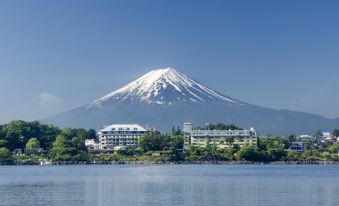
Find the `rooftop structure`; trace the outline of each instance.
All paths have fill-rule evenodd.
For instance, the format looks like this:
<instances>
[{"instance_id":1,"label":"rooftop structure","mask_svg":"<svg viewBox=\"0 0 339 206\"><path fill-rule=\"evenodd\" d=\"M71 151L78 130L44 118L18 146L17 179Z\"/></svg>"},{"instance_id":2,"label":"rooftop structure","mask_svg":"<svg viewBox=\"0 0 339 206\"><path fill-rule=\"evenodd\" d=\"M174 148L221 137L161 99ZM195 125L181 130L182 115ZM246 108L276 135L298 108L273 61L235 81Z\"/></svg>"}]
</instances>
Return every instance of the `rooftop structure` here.
<instances>
[{"instance_id":1,"label":"rooftop structure","mask_svg":"<svg viewBox=\"0 0 339 206\"><path fill-rule=\"evenodd\" d=\"M111 133L109 132L117 133L121 132L140 131L147 132L147 130L143 127L137 124L116 124L114 125L106 126L99 132L106 133Z\"/></svg>"},{"instance_id":2,"label":"rooftop structure","mask_svg":"<svg viewBox=\"0 0 339 206\"><path fill-rule=\"evenodd\" d=\"M297 137L297 140L302 141L315 141L316 139L316 137L309 135L301 135Z\"/></svg>"}]
</instances>

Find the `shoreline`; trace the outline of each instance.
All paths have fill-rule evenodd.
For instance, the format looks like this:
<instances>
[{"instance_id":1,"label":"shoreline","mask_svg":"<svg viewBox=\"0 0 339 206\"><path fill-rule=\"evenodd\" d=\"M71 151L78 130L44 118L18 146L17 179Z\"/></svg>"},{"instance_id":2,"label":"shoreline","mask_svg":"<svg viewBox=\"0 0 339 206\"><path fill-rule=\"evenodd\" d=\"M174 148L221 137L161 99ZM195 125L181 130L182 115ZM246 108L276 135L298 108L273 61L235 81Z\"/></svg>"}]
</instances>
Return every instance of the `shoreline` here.
<instances>
[{"instance_id":1,"label":"shoreline","mask_svg":"<svg viewBox=\"0 0 339 206\"><path fill-rule=\"evenodd\" d=\"M35 162L26 163L8 164L0 165L0 166L54 166L77 165L339 165L339 161L291 161L261 162L239 161L191 161L171 162L167 162L157 161L153 162L133 161L113 161L91 162L90 163L84 162L80 162L65 161L61 162L47 162L49 163L39 162L41 163Z\"/></svg>"}]
</instances>

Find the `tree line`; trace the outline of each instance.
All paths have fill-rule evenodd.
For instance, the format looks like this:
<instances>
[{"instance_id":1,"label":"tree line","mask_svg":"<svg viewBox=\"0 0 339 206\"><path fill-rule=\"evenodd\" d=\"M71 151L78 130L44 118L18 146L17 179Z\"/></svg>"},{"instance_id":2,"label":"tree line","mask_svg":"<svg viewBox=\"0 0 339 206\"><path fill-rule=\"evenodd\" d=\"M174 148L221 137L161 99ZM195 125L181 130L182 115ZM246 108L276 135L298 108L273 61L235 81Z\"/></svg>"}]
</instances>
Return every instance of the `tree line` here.
<instances>
[{"instance_id":1,"label":"tree line","mask_svg":"<svg viewBox=\"0 0 339 206\"><path fill-rule=\"evenodd\" d=\"M173 127L172 131L167 133L151 132L144 136L139 138L138 147L134 148L125 148L116 152L115 154L103 154L99 151L89 150L85 147L85 139L96 139L96 131L92 129L87 130L80 128L66 128L62 129L51 125L42 124L36 121L28 122L18 120L0 126L0 164L12 164L15 162L36 163L38 159L47 159L57 162L92 162L123 161L160 162L183 162L206 161L247 161L262 162L283 161L338 160L339 148L339 144L332 143L328 142L321 146L311 141L304 142L307 150L303 152L289 151L292 142L296 141L296 137L292 135L285 137L274 137L258 138L257 145L245 145L241 147L234 144L231 137L226 140L228 147L223 149L219 148L215 145L209 144L204 148L191 146L184 150L184 136L179 127ZM238 126L219 123L215 125L209 125L211 129L240 129ZM17 149L24 150L26 155L22 156L12 154Z\"/></svg>"},{"instance_id":2,"label":"tree line","mask_svg":"<svg viewBox=\"0 0 339 206\"><path fill-rule=\"evenodd\" d=\"M96 138L96 131L92 129L87 130L82 128L78 129L68 128L62 129L58 127L51 125L42 124L37 121L29 122L18 120L2 125L0 125L0 164L7 164L14 160L11 157L12 152L16 150L29 151L29 153L38 154L45 157L50 158L56 161L69 160L86 160L87 156L87 150L85 146L85 139L92 138Z\"/></svg>"}]
</instances>

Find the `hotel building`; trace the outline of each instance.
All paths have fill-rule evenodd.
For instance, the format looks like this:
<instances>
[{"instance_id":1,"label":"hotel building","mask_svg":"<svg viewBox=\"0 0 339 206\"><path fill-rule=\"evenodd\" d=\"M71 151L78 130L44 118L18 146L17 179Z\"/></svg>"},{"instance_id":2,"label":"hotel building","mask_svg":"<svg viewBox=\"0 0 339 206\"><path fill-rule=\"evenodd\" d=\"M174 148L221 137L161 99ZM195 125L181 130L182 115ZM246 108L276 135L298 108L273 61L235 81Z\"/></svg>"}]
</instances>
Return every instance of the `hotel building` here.
<instances>
[{"instance_id":1,"label":"hotel building","mask_svg":"<svg viewBox=\"0 0 339 206\"><path fill-rule=\"evenodd\" d=\"M125 147L136 147L138 144L138 139L143 136L145 136L148 132L148 130L141 126L137 124L126 124L124 125L112 125L104 127L103 129L99 131L99 135L100 149L103 150L114 150L115 146L116 148Z\"/></svg>"},{"instance_id":2,"label":"hotel building","mask_svg":"<svg viewBox=\"0 0 339 206\"><path fill-rule=\"evenodd\" d=\"M184 147L186 150L189 146L193 146L205 148L208 144L213 145L221 149L227 148L231 145L235 145L242 146L248 144L255 146L257 145L257 133L253 127L248 130L209 130L207 126L204 130L194 130L192 124L193 123L188 122L184 124L183 128L184 136Z\"/></svg>"}]
</instances>

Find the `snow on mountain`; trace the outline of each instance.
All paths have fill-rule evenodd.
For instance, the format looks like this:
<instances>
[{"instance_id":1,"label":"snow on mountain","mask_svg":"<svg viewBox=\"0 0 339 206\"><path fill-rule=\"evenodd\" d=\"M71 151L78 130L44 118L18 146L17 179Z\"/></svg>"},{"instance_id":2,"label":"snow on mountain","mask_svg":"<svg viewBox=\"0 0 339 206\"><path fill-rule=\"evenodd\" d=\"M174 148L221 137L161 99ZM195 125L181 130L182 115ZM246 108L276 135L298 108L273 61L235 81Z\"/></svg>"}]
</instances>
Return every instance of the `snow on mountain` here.
<instances>
[{"instance_id":1,"label":"snow on mountain","mask_svg":"<svg viewBox=\"0 0 339 206\"><path fill-rule=\"evenodd\" d=\"M163 105L169 105L180 102L197 103L205 103L216 102L229 104L244 105L244 103L226 96L211 89L181 73L171 68L164 69L160 69L151 71L125 86L106 95L90 104L87 109L94 107L101 107L108 103L124 102L125 103L134 103L136 102L141 103Z\"/></svg>"},{"instance_id":2,"label":"snow on mountain","mask_svg":"<svg viewBox=\"0 0 339 206\"><path fill-rule=\"evenodd\" d=\"M78 107L74 109L42 120L42 122L63 127L94 128L98 129L105 125L117 123L126 124L134 123L151 125L160 131L169 131L173 125L182 125L183 122L192 121L196 125L203 125L207 122L215 123L219 122L232 123L245 128L254 127L262 134L286 135L291 134L303 134L307 133L311 134L317 129L330 130L339 126L339 119L329 119L317 115L285 110L276 110L245 103L226 96L201 84L171 68L152 71L144 75L135 81L85 106Z\"/></svg>"}]
</instances>

